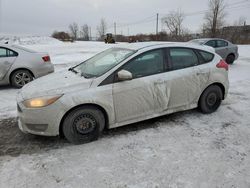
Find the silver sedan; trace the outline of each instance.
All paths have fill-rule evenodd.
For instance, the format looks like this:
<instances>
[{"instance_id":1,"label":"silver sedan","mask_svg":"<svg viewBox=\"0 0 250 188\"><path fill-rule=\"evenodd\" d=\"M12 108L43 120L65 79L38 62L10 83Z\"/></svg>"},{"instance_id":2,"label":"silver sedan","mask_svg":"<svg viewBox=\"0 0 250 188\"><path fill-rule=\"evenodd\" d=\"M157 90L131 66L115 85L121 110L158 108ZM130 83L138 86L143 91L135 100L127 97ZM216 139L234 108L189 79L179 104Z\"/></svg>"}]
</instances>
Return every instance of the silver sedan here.
<instances>
[{"instance_id":1,"label":"silver sedan","mask_svg":"<svg viewBox=\"0 0 250 188\"><path fill-rule=\"evenodd\" d=\"M48 74L54 72L54 67L50 60L50 56L46 53L41 53L30 50L20 46L12 45L0 45L0 85L8 85L10 84L15 87L20 88L34 79Z\"/></svg>"},{"instance_id":2,"label":"silver sedan","mask_svg":"<svg viewBox=\"0 0 250 188\"><path fill-rule=\"evenodd\" d=\"M216 53L220 55L228 64L233 64L236 59L237 59L239 55L238 53L238 49L237 45L233 44L230 42L223 39L215 38L200 38L202 39L197 39L189 41L192 43L196 43L197 44L209 46L214 48Z\"/></svg>"}]
</instances>

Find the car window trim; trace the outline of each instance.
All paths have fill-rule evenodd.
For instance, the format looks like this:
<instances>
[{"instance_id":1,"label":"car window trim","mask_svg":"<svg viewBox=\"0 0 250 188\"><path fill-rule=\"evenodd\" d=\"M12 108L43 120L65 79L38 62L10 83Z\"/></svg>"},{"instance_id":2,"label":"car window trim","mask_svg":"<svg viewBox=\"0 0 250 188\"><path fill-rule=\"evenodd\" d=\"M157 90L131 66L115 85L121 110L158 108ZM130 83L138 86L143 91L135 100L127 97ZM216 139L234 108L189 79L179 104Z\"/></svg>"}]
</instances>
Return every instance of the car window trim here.
<instances>
[{"instance_id":1,"label":"car window trim","mask_svg":"<svg viewBox=\"0 0 250 188\"><path fill-rule=\"evenodd\" d=\"M205 64L209 63L213 61L215 56L213 53L198 49L195 49L195 53L197 54L199 61L199 65ZM210 61L206 61L204 57L202 56L200 52L208 53L214 56L212 58ZM201 60L202 58L202 62Z\"/></svg>"},{"instance_id":2,"label":"car window trim","mask_svg":"<svg viewBox=\"0 0 250 188\"><path fill-rule=\"evenodd\" d=\"M215 41L215 47L211 46L209 47L216 48L217 48L217 41L213 39L214 40L209 40L204 44L208 46L210 46L206 44L211 41Z\"/></svg>"},{"instance_id":3,"label":"car window trim","mask_svg":"<svg viewBox=\"0 0 250 188\"><path fill-rule=\"evenodd\" d=\"M124 64L116 70L101 82L98 86L102 86L116 83L121 82L122 82L117 79L117 73L121 70L122 70L124 66L140 56L144 54L149 53L153 51L162 50L163 55L164 67L163 72L159 73L152 74L140 77L135 78L131 79L133 80L150 76L155 76L153 75L165 73L169 71L168 65L169 63L168 64L168 59L165 53L165 51L166 47L162 47L160 48L152 49L141 53L131 59ZM112 80L111 76L112 78L113 76L113 81L110 80Z\"/></svg>"},{"instance_id":4,"label":"car window trim","mask_svg":"<svg viewBox=\"0 0 250 188\"><path fill-rule=\"evenodd\" d=\"M185 69L198 66L200 65L200 60L196 52L195 51L196 49L188 47L168 47L168 56L169 62L171 65L171 69L168 71L176 71ZM198 62L196 65L192 66L179 69L172 69L173 67L173 62L171 60L170 53L170 49L174 49L172 48L177 49L188 49L193 51L197 58Z\"/></svg>"},{"instance_id":5,"label":"car window trim","mask_svg":"<svg viewBox=\"0 0 250 188\"><path fill-rule=\"evenodd\" d=\"M219 39L217 40L216 41L216 47L219 48L224 48L228 46L228 42L224 40L220 39ZM227 45L223 46L218 46L218 41L220 41L225 42L223 43Z\"/></svg>"},{"instance_id":6,"label":"car window trim","mask_svg":"<svg viewBox=\"0 0 250 188\"><path fill-rule=\"evenodd\" d=\"M0 46L0 48L7 50L6 51L6 56L5 57L1 57L0 55L0 58L4 58L13 57L17 57L19 54L15 51L6 47L4 47ZM16 55L12 56L9 56L8 51L10 51L14 53Z\"/></svg>"}]
</instances>

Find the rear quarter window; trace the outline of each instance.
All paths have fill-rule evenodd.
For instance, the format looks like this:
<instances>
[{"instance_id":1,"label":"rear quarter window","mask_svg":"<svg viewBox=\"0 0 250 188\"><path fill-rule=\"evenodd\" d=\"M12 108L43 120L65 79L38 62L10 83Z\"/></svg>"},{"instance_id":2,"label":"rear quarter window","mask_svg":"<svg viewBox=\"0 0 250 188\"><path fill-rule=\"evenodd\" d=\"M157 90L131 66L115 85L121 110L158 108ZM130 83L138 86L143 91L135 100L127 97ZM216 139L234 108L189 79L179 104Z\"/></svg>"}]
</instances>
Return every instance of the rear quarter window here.
<instances>
[{"instance_id":1,"label":"rear quarter window","mask_svg":"<svg viewBox=\"0 0 250 188\"><path fill-rule=\"evenodd\" d=\"M213 60L214 56L214 54L207 52L203 51L199 51L199 53L204 61L203 63L211 62Z\"/></svg>"}]
</instances>

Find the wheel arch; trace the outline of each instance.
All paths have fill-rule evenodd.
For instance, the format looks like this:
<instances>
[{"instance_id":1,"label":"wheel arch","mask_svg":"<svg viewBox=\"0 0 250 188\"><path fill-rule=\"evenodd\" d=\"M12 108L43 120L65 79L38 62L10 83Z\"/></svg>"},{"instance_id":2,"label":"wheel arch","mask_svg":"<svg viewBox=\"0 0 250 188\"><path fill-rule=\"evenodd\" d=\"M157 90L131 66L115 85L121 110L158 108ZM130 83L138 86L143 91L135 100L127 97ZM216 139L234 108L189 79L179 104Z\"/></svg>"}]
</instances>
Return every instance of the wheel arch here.
<instances>
[{"instance_id":1,"label":"wheel arch","mask_svg":"<svg viewBox=\"0 0 250 188\"><path fill-rule=\"evenodd\" d=\"M35 75L34 74L30 69L26 68L19 68L12 70L10 74L9 75L9 83L12 84L11 82L11 78L13 74L17 71L21 70L25 70L28 71L35 79Z\"/></svg>"},{"instance_id":2,"label":"wheel arch","mask_svg":"<svg viewBox=\"0 0 250 188\"><path fill-rule=\"evenodd\" d=\"M198 103L199 105L201 97L205 91L205 90L211 86L216 85L220 87L222 91L223 97L223 101L225 98L225 87L222 83L216 82L214 83L213 83L207 86L202 92L199 98Z\"/></svg>"},{"instance_id":3,"label":"wheel arch","mask_svg":"<svg viewBox=\"0 0 250 188\"><path fill-rule=\"evenodd\" d=\"M105 124L104 129L107 129L109 124L109 119L107 111L101 106L97 104L91 103L84 103L86 104L81 104L74 107L68 110L63 116L60 122L59 127L59 135L63 137L64 135L62 128L63 123L68 114L74 110L81 107L86 107L90 106L94 107L98 109L103 113L105 120Z\"/></svg>"}]
</instances>

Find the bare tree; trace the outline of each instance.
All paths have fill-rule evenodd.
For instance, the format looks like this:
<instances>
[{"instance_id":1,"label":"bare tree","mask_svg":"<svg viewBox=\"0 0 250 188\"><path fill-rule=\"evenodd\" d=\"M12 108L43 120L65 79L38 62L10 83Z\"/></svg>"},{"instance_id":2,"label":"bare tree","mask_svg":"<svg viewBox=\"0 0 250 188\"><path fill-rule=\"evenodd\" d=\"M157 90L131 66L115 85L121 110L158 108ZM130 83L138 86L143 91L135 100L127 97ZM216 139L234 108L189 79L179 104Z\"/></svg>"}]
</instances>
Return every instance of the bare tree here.
<instances>
[{"instance_id":1,"label":"bare tree","mask_svg":"<svg viewBox=\"0 0 250 188\"><path fill-rule=\"evenodd\" d=\"M100 24L101 25L97 26L97 31L100 39L101 37L101 40L106 33L107 29L107 24L104 18L102 18L100 22Z\"/></svg>"},{"instance_id":2,"label":"bare tree","mask_svg":"<svg viewBox=\"0 0 250 188\"><path fill-rule=\"evenodd\" d=\"M208 2L209 7L208 11L205 15L204 20L205 18L205 22L203 27L210 37L216 37L218 34L220 29L223 27L224 23L224 19L226 15L225 10L226 5L225 4L224 0L209 0L209 4Z\"/></svg>"},{"instance_id":3,"label":"bare tree","mask_svg":"<svg viewBox=\"0 0 250 188\"><path fill-rule=\"evenodd\" d=\"M176 10L178 11L171 11L167 16L162 19L162 21L167 27L171 35L178 36L182 35L182 34L184 30L183 26L183 22L185 17L183 12L180 10Z\"/></svg>"},{"instance_id":4,"label":"bare tree","mask_svg":"<svg viewBox=\"0 0 250 188\"><path fill-rule=\"evenodd\" d=\"M79 28L78 24L74 22L75 23L70 24L69 27L70 33L73 39L76 40L78 37Z\"/></svg>"},{"instance_id":5,"label":"bare tree","mask_svg":"<svg viewBox=\"0 0 250 188\"><path fill-rule=\"evenodd\" d=\"M86 41L89 41L90 38L89 27L87 24L85 24L81 27L81 31L82 39Z\"/></svg>"}]
</instances>

